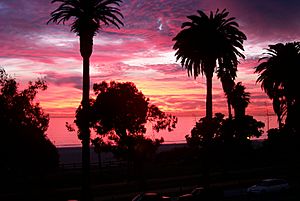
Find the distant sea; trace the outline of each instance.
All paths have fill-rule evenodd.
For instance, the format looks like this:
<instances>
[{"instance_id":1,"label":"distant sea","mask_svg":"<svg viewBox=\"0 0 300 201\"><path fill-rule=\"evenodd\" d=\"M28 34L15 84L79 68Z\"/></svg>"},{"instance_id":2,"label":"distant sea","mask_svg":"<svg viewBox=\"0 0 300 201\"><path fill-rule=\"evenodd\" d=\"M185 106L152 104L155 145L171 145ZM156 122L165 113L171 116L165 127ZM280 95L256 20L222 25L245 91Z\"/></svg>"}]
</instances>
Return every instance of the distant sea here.
<instances>
[{"instance_id":1,"label":"distant sea","mask_svg":"<svg viewBox=\"0 0 300 201\"><path fill-rule=\"evenodd\" d=\"M182 117L178 117L178 122L176 128L171 132L164 130L157 133L152 129L150 124L147 124L147 131L146 135L152 139L157 138L164 137L164 144L180 144L186 142L185 135L190 134L191 129L193 128L195 124L199 119L199 117L184 116ZM77 147L81 144L77 137L77 132L69 132L65 126L66 122L72 123L75 118L63 118L51 117L50 120L49 127L47 133L48 138L58 147ZM265 132L270 128L278 127L277 126L276 120L275 116L255 116L256 119L265 123ZM259 138L264 139L266 138L266 132ZM92 132L92 137L96 134ZM77 127L74 125L75 129Z\"/></svg>"}]
</instances>

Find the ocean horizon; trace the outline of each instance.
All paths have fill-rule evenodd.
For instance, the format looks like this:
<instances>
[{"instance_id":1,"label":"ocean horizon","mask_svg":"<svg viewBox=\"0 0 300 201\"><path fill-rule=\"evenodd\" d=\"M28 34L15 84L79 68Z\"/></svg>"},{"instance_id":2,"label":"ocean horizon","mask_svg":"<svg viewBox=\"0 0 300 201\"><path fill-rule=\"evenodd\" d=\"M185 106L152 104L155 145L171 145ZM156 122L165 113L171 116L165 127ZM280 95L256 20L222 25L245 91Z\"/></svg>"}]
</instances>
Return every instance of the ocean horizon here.
<instances>
[{"instance_id":1,"label":"ocean horizon","mask_svg":"<svg viewBox=\"0 0 300 201\"><path fill-rule=\"evenodd\" d=\"M47 131L47 136L53 143L57 147L76 147L81 146L81 142L77 136L77 132L69 132L66 127L66 122L73 124L74 118L70 117L50 117L49 127ZM198 117L188 116L179 116L177 125L175 129L170 132L163 130L158 133L151 128L151 124L146 124L147 131L145 135L152 139L164 137L164 144L177 144L186 143L185 136L190 133L191 130L199 119ZM262 116L257 116L256 119L265 123L264 134L258 139L266 139L266 132L268 128L272 128L277 127L276 118L275 116L268 116L270 117ZM95 134L92 130L91 135L95 137ZM76 125L73 126L76 128Z\"/></svg>"}]
</instances>

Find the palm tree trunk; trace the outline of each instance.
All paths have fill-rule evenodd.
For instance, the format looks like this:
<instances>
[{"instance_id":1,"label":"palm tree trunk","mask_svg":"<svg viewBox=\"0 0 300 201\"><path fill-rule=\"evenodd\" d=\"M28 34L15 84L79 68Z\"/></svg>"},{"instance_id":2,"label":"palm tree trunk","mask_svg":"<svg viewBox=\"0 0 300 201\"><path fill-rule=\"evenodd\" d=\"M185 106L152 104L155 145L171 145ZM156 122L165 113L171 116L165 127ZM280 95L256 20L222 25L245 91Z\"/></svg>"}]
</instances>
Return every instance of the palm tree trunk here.
<instances>
[{"instance_id":1,"label":"palm tree trunk","mask_svg":"<svg viewBox=\"0 0 300 201\"><path fill-rule=\"evenodd\" d=\"M203 152L203 182L204 187L208 189L210 187L210 183L209 174L210 170L209 153L210 142L207 142L205 146L204 146L202 150ZM207 84L206 105L206 117L208 120L212 120L212 82L213 72L207 72L206 75L206 79L207 81L206 86ZM212 133L208 133L208 136L212 136ZM212 131L207 131L210 132Z\"/></svg>"},{"instance_id":2,"label":"palm tree trunk","mask_svg":"<svg viewBox=\"0 0 300 201\"><path fill-rule=\"evenodd\" d=\"M83 59L83 71L82 100L81 104L82 106L83 120L80 130L82 138L82 184L81 201L91 201L92 199L90 183L90 140L89 117L89 109L90 105L89 100L90 82L89 67L89 60L92 53L93 45L93 34L85 30L84 30L79 34L80 46L80 52Z\"/></svg>"},{"instance_id":3,"label":"palm tree trunk","mask_svg":"<svg viewBox=\"0 0 300 201\"><path fill-rule=\"evenodd\" d=\"M82 102L82 107L83 113L85 117L80 131L82 136L82 180L83 178L82 187L82 196L81 201L91 201L92 199L90 185L90 133L88 116L89 110L89 92L90 88L89 71L89 57L83 57L83 81Z\"/></svg>"},{"instance_id":4,"label":"palm tree trunk","mask_svg":"<svg viewBox=\"0 0 300 201\"><path fill-rule=\"evenodd\" d=\"M230 100L227 96L227 102L228 112L228 116L230 120L232 119L232 115L231 108Z\"/></svg>"},{"instance_id":5,"label":"palm tree trunk","mask_svg":"<svg viewBox=\"0 0 300 201\"><path fill-rule=\"evenodd\" d=\"M212 119L212 80L213 74L207 73L206 75L207 85L206 102L206 118L211 119Z\"/></svg>"}]
</instances>

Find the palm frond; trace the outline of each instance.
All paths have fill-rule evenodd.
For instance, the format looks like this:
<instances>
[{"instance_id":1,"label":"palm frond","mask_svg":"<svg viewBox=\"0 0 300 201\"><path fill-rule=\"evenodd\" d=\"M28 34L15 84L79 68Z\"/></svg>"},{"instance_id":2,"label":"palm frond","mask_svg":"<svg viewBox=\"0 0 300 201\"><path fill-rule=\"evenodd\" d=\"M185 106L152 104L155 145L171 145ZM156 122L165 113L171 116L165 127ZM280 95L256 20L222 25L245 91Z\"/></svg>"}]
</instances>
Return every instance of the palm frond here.
<instances>
[{"instance_id":1,"label":"palm frond","mask_svg":"<svg viewBox=\"0 0 300 201\"><path fill-rule=\"evenodd\" d=\"M207 16L202 10L197 10L198 15L190 15L186 17L190 20L181 24L182 30L171 40L175 42L172 49L176 50L176 61L181 60L182 67L186 68L189 75L193 74L195 78L200 74L206 73L207 70L212 71L206 68L208 60L211 65L217 62L215 61L226 57L234 68L239 62L237 57L245 58L245 56L240 52L244 50L243 45L243 41L247 39L246 35L238 29L238 25L233 16L228 18L229 12L225 9L221 11L217 10L215 13L211 12Z\"/></svg>"},{"instance_id":2,"label":"palm frond","mask_svg":"<svg viewBox=\"0 0 300 201\"><path fill-rule=\"evenodd\" d=\"M123 0L93 0L89 1L81 0L54 0L50 3L61 3L58 8L51 12L51 18L48 20L47 25L51 22L58 24L67 22L73 18L73 22L71 24L71 30L79 35L81 31L85 30L89 32L94 36L102 27L102 25L112 25L118 28L118 29L125 24L120 20L123 19L123 16L118 7L119 7Z\"/></svg>"}]
</instances>

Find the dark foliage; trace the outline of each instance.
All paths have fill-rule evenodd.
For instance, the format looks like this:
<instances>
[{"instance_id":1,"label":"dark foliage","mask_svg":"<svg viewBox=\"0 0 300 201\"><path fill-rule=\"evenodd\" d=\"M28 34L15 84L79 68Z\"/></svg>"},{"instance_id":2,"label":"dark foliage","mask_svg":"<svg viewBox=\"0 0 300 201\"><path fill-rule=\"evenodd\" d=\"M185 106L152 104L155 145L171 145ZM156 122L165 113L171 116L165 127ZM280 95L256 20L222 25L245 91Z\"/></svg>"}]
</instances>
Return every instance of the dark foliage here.
<instances>
[{"instance_id":1,"label":"dark foliage","mask_svg":"<svg viewBox=\"0 0 300 201\"><path fill-rule=\"evenodd\" d=\"M300 141L299 136L294 132L286 128L279 129L277 128L273 128L268 131L268 137L266 141L264 143L265 148L274 153L275 152L288 156L288 155L292 155L297 154L299 150ZM298 150L298 151L294 151L297 150Z\"/></svg>"},{"instance_id":2,"label":"dark foliage","mask_svg":"<svg viewBox=\"0 0 300 201\"><path fill-rule=\"evenodd\" d=\"M294 72L300 65L300 42L289 42L284 44L282 43L278 43L274 45L269 45L269 48L267 49L266 56L260 58L261 63L255 67L255 73L259 74L257 81L261 83L262 88L273 101L273 109L277 116L280 129L285 125L288 129L293 130L296 132L300 131L298 120L298 116L300 111L300 94L298 88L298 74Z\"/></svg>"},{"instance_id":3,"label":"dark foliage","mask_svg":"<svg viewBox=\"0 0 300 201\"><path fill-rule=\"evenodd\" d=\"M244 117L246 113L246 109L250 102L250 93L245 91L246 89L246 87L241 84L243 83L239 82L236 85L235 83L229 94L230 103L232 106L234 110L235 119L236 118L242 118Z\"/></svg>"},{"instance_id":4,"label":"dark foliage","mask_svg":"<svg viewBox=\"0 0 300 201\"><path fill-rule=\"evenodd\" d=\"M102 144L100 145L96 145L98 148L110 146L115 154L127 159L142 158L143 154L147 154L143 149L147 149L150 153L152 149L156 149L163 139L156 139L153 141L144 136L146 132L146 123L150 122L154 130L158 132L162 129L166 129L171 132L175 127L178 119L173 115L167 114L162 111L156 106L149 103L149 99L144 96L142 92L137 89L135 85L131 82L120 83L112 81L111 83L103 82L98 84L94 84L94 91L97 96L95 100L90 101L91 106L90 115L90 126L94 129L101 139L96 140ZM77 111L76 119L75 123L79 126L82 121L81 117L81 107L79 107Z\"/></svg>"},{"instance_id":5,"label":"dark foliage","mask_svg":"<svg viewBox=\"0 0 300 201\"><path fill-rule=\"evenodd\" d=\"M1 168L11 171L15 174L19 174L23 175L37 173L41 173L57 167L59 160L57 149L47 137L46 132L48 128L49 116L45 114L38 102L34 100L39 90L46 90L47 86L43 80L38 80L34 82L29 82L27 88L20 90L19 85L14 78L10 77L5 71L4 69L0 68L0 111L1 143L0 147L1 161Z\"/></svg>"},{"instance_id":6,"label":"dark foliage","mask_svg":"<svg viewBox=\"0 0 300 201\"><path fill-rule=\"evenodd\" d=\"M190 21L182 23L181 30L172 40L176 42L173 47L176 51L176 59L181 61L182 66L188 70L188 74L196 77L200 74L205 73L206 76L214 71L217 61L222 64L226 64L228 68L237 66L238 62L238 57L244 58L244 55L238 50L243 50L243 41L247 39L244 33L239 30L239 26L234 17L227 18L230 13L225 9L221 11L218 9L214 14L211 10L209 16L200 10L197 10L197 15L186 16Z\"/></svg>"},{"instance_id":7,"label":"dark foliage","mask_svg":"<svg viewBox=\"0 0 300 201\"><path fill-rule=\"evenodd\" d=\"M59 2L61 3L59 7L51 13L51 17L48 23L53 22L57 24L64 23L70 20L70 18L75 18L71 25L71 31L79 35L80 35L84 32L88 32L93 37L104 25L107 26L111 24L119 28L124 23L118 18L124 18L120 11L119 7L122 2L121 0L105 0L107 1L99 0L91 0L87 1L77 0L52 0L51 4L52 3Z\"/></svg>"},{"instance_id":8,"label":"dark foliage","mask_svg":"<svg viewBox=\"0 0 300 201\"><path fill-rule=\"evenodd\" d=\"M263 132L264 124L263 122L258 121L251 116L247 115L243 117L230 119L224 119L224 115L220 113L216 113L212 120L208 120L206 117L202 118L197 122L195 126L191 131L191 135L186 135L186 139L188 144L192 147L199 149L210 147L213 147L218 149L223 147L234 148L243 147L242 145L250 144L250 137L260 137Z\"/></svg>"}]
</instances>

